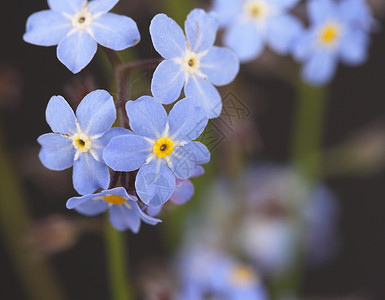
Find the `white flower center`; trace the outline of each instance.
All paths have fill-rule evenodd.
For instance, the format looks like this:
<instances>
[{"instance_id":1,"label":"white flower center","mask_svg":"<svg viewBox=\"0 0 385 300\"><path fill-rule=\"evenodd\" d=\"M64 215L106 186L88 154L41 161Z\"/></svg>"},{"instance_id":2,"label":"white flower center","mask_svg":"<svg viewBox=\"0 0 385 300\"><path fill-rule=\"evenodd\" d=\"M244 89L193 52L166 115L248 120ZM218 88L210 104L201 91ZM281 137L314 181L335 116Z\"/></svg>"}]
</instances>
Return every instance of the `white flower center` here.
<instances>
[{"instance_id":1,"label":"white flower center","mask_svg":"<svg viewBox=\"0 0 385 300\"><path fill-rule=\"evenodd\" d=\"M184 71L190 74L194 74L198 72L199 72L200 66L200 59L198 54L194 52L188 51L187 51L182 61L182 67Z\"/></svg>"},{"instance_id":2,"label":"white flower center","mask_svg":"<svg viewBox=\"0 0 385 300\"><path fill-rule=\"evenodd\" d=\"M72 24L73 27L78 30L84 30L88 28L92 23L93 22L93 18L92 14L89 11L83 10L79 12L78 12L73 16L71 20Z\"/></svg>"},{"instance_id":3,"label":"white flower center","mask_svg":"<svg viewBox=\"0 0 385 300\"><path fill-rule=\"evenodd\" d=\"M75 133L71 136L65 136L68 138L72 140L72 144L76 151L74 160L78 160L81 154L86 153L90 153L93 157L95 160L99 161L99 158L95 150L96 148L100 148L101 147L93 142L101 136L95 136L89 135L83 132L80 127L79 123L77 122L76 124L77 128L77 132Z\"/></svg>"},{"instance_id":4,"label":"white flower center","mask_svg":"<svg viewBox=\"0 0 385 300\"><path fill-rule=\"evenodd\" d=\"M245 2L243 8L244 13L249 20L256 22L262 22L266 19L270 12L270 8L268 4L263 0L251 0Z\"/></svg>"}]
</instances>

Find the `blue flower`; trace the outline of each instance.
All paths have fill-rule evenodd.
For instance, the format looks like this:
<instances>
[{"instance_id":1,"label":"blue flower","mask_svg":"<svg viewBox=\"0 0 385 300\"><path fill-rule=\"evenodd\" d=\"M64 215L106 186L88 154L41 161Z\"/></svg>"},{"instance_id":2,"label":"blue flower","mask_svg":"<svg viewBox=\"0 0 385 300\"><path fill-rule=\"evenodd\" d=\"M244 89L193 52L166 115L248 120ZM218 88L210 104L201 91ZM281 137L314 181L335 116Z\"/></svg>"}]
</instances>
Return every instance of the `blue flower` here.
<instances>
[{"instance_id":1,"label":"blue flower","mask_svg":"<svg viewBox=\"0 0 385 300\"><path fill-rule=\"evenodd\" d=\"M369 25L361 24L365 19L355 19L356 11L361 7L359 2L355 1L345 1L337 2L330 0L313 0L308 2L307 8L310 21L310 27L299 35L293 49L294 58L304 63L302 71L302 77L306 82L317 86L325 84L333 77L339 60L348 65L358 65L364 63L367 57L367 50L370 41L367 30L363 29ZM370 19L365 18L368 23Z\"/></svg>"},{"instance_id":2,"label":"blue flower","mask_svg":"<svg viewBox=\"0 0 385 300\"><path fill-rule=\"evenodd\" d=\"M199 142L193 142L202 132L206 125L208 120L203 109L196 106L192 98L185 98L176 103L168 116L160 102L149 96L144 96L135 101L128 101L125 105L131 128L136 134L116 137L111 140L103 152L104 161L115 171L132 171L138 169L135 185L137 194L144 203L150 206L159 206L169 199L175 188L175 176L182 179L190 178L200 164L207 163L210 158L210 154L206 147Z\"/></svg>"},{"instance_id":3,"label":"blue flower","mask_svg":"<svg viewBox=\"0 0 385 300\"><path fill-rule=\"evenodd\" d=\"M128 195L124 187L118 187L109 190L105 190L99 193L77 197L70 198L66 205L68 209L73 209L82 214L89 216L93 216L101 213L108 209L109 209L109 218L113 227L120 231L130 229L135 233L139 232L141 220L150 225L155 225L161 221L161 220L153 218L143 213L138 204L136 196Z\"/></svg>"},{"instance_id":4,"label":"blue flower","mask_svg":"<svg viewBox=\"0 0 385 300\"><path fill-rule=\"evenodd\" d=\"M154 96L164 104L171 103L179 98L183 85L185 96L194 98L195 103L206 111L207 118L214 118L219 116L222 108L221 98L217 90L213 85L219 86L228 84L234 79L239 70L239 62L236 56L229 49L213 46L218 26L217 17L212 13L207 13L200 9L194 9L189 14L185 23L186 38L182 30L175 21L163 14L156 15L151 22L150 31L154 47L165 59L159 65L154 73L151 85L151 90Z\"/></svg>"},{"instance_id":5,"label":"blue flower","mask_svg":"<svg viewBox=\"0 0 385 300\"><path fill-rule=\"evenodd\" d=\"M26 42L37 45L44 46L51 46L58 45L57 50L57 57L68 69L74 73L78 73L90 62L97 50L97 43L105 47L117 50L122 50L138 43L140 39L140 35L136 24L131 18L107 12L114 7L118 0L96 0L89 2L86 0L48 0L49 10L45 10L34 13L28 18L26 26L26 32L23 37Z\"/></svg>"},{"instance_id":6,"label":"blue flower","mask_svg":"<svg viewBox=\"0 0 385 300\"><path fill-rule=\"evenodd\" d=\"M223 26L225 26L224 44L235 52L238 56L241 62L248 62L258 57L262 52L266 44L277 53L281 54L285 54L289 53L293 39L298 33L301 28L300 22L287 12L299 2L298 0L215 0L213 10L217 12Z\"/></svg>"},{"instance_id":7,"label":"blue flower","mask_svg":"<svg viewBox=\"0 0 385 300\"><path fill-rule=\"evenodd\" d=\"M38 141L42 146L39 157L44 166L52 170L63 170L73 166L73 181L74 187L78 193L83 195L92 193L99 188L107 188L109 183L109 171L107 165L103 162L102 152L110 139L118 135L127 134L131 132L121 128L111 128L116 116L116 112L113 99L109 93L103 90L97 90L86 95L77 108L76 112L76 116L71 108L62 96L53 96L48 103L46 111L46 119L53 132L39 136Z\"/></svg>"}]
</instances>

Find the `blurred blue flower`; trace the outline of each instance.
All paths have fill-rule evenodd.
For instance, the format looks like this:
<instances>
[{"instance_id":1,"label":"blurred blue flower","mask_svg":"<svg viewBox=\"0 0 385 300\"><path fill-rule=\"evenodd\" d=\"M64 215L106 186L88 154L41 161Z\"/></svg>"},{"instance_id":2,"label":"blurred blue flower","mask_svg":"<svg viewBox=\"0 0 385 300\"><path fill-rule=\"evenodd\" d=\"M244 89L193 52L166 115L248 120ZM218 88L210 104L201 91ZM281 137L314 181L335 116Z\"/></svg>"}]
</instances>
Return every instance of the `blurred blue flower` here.
<instances>
[{"instance_id":1,"label":"blurred blue flower","mask_svg":"<svg viewBox=\"0 0 385 300\"><path fill-rule=\"evenodd\" d=\"M122 186L108 190L104 190L99 193L77 197L73 197L68 200L66 205L68 209L73 209L82 214L89 216L93 216L101 213L108 209L109 211L109 220L113 227L120 231L129 229L136 233L138 232L140 228L141 220L150 225L155 225L162 221L151 217L142 212L137 202L137 198L131 195L128 195L126 191Z\"/></svg>"},{"instance_id":2,"label":"blurred blue flower","mask_svg":"<svg viewBox=\"0 0 385 300\"><path fill-rule=\"evenodd\" d=\"M203 131L208 121L204 110L196 106L192 98L185 98L176 103L168 115L160 102L149 96L144 96L134 101L127 101L126 108L131 128L136 135L127 135L113 138L104 150L103 157L107 164L115 171L132 171L138 169L135 185L137 194L144 203L150 206L159 206L169 199L174 191L176 183L175 177L182 179L192 177L198 165L209 162L210 154L207 148L199 142L193 142Z\"/></svg>"},{"instance_id":3,"label":"blurred blue flower","mask_svg":"<svg viewBox=\"0 0 385 300\"><path fill-rule=\"evenodd\" d=\"M153 75L151 90L154 96L165 104L173 103L180 95L183 86L186 97L192 97L197 105L203 108L210 119L220 116L222 105L221 97L213 85L219 86L228 84L234 79L239 70L239 62L236 56L229 49L214 46L218 25L217 17L212 13L207 13L200 9L194 9L189 14L185 23L186 37L175 21L163 14L156 15L151 22L150 32L154 47L165 60L160 63Z\"/></svg>"},{"instance_id":4,"label":"blurred blue flower","mask_svg":"<svg viewBox=\"0 0 385 300\"><path fill-rule=\"evenodd\" d=\"M262 52L266 43L272 50L280 54L288 54L291 47L294 37L300 32L301 26L300 22L288 13L300 0L214 0L213 10L218 13L221 23L225 27L224 44L235 52L238 56L241 62L248 62L258 57Z\"/></svg>"},{"instance_id":5,"label":"blurred blue flower","mask_svg":"<svg viewBox=\"0 0 385 300\"><path fill-rule=\"evenodd\" d=\"M131 18L107 12L114 7L118 0L96 0L88 2L85 0L48 0L49 10L40 11L33 14L28 18L26 25L26 32L22 38L29 43L42 46L51 46L58 45L57 50L57 57L68 69L74 73L80 72L92 59L97 49L97 43L105 47L117 50L122 50L138 43L140 39L140 35L136 24Z\"/></svg>"},{"instance_id":6,"label":"blurred blue flower","mask_svg":"<svg viewBox=\"0 0 385 300\"><path fill-rule=\"evenodd\" d=\"M73 166L73 181L74 187L78 193L83 195L92 193L99 188L107 188L109 183L109 170L102 157L102 151L112 137L119 135L131 133L129 131L121 128L111 128L116 116L116 112L113 99L109 93L103 90L97 90L86 95L77 108L76 112L76 116L71 108L64 98L60 96L53 96L48 103L46 111L46 119L53 132L41 135L38 140L42 147L39 154L39 157L44 166L53 170L63 170Z\"/></svg>"},{"instance_id":7,"label":"blurred blue flower","mask_svg":"<svg viewBox=\"0 0 385 300\"><path fill-rule=\"evenodd\" d=\"M358 65L364 63L367 58L367 50L370 41L367 30L372 20L368 14L361 10L363 6L361 1L346 0L338 2L331 0L312 0L308 2L307 8L310 21L310 28L304 30L299 36L293 47L293 54L296 59L304 63L302 71L302 78L307 82L313 85L318 86L323 85L330 81L334 74L339 60L348 65Z\"/></svg>"}]
</instances>

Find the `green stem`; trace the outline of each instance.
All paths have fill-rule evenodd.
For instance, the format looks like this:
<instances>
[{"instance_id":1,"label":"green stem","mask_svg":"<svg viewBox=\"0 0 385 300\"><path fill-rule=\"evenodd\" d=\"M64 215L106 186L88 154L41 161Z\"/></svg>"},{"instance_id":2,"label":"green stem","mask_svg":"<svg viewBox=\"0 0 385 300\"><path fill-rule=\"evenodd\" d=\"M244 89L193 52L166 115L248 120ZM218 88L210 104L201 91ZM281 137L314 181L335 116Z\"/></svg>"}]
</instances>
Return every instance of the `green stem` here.
<instances>
[{"instance_id":1,"label":"green stem","mask_svg":"<svg viewBox=\"0 0 385 300\"><path fill-rule=\"evenodd\" d=\"M47 263L41 259L35 258L22 241L27 235L31 224L27 209L24 203L24 197L22 194L21 188L7 155L1 132L0 133L0 228L4 243L8 250L9 255L12 262L24 288L25 292L29 299L38 300L49 300L54 299L61 300L65 299L61 292L57 282L51 269Z\"/></svg>"}]
</instances>

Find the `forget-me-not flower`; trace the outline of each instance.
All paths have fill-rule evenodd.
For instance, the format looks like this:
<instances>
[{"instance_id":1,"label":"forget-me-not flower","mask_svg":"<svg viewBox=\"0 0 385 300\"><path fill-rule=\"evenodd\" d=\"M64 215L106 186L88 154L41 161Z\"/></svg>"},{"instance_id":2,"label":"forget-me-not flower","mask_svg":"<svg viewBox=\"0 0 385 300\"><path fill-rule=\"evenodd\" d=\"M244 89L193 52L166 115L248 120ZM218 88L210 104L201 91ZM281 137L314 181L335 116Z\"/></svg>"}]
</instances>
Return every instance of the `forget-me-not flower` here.
<instances>
[{"instance_id":1,"label":"forget-me-not flower","mask_svg":"<svg viewBox=\"0 0 385 300\"><path fill-rule=\"evenodd\" d=\"M39 157L44 166L53 170L63 170L73 166L73 184L76 191L81 195L93 193L98 188L107 188L109 183L109 170L102 157L102 152L109 140L117 135L127 134L131 132L122 128L111 128L116 116L116 110L112 96L107 92L103 90L96 90L85 96L78 106L76 112L76 116L71 108L64 98L60 96L53 96L48 103L46 111L46 119L53 132L41 135L38 140L42 147L39 154Z\"/></svg>"},{"instance_id":2,"label":"forget-me-not flower","mask_svg":"<svg viewBox=\"0 0 385 300\"><path fill-rule=\"evenodd\" d=\"M213 46L218 28L218 21L215 14L206 12L200 9L194 9L189 14L185 23L186 37L175 21L163 14L156 15L151 22L150 32L154 47L165 60L160 63L153 75L151 86L152 95L164 104L171 103L179 98L183 85L185 95L194 99L195 103L204 109L208 118L214 118L219 116L222 108L222 103L220 95L214 85L219 86L228 84L234 79L239 70L239 61L233 52L226 48Z\"/></svg>"},{"instance_id":3,"label":"forget-me-not flower","mask_svg":"<svg viewBox=\"0 0 385 300\"><path fill-rule=\"evenodd\" d=\"M285 54L289 53L293 39L301 29L301 25L299 21L288 13L300 0L214 0L213 10L218 13L221 23L225 27L224 44L235 52L238 56L241 62L248 62L258 57L262 52L266 43L272 50L280 54Z\"/></svg>"},{"instance_id":4,"label":"forget-me-not flower","mask_svg":"<svg viewBox=\"0 0 385 300\"><path fill-rule=\"evenodd\" d=\"M355 11L361 6L359 1L351 1L348 6L345 1L338 2L330 0L310 0L307 6L310 23L310 27L299 35L293 49L295 58L304 63L302 71L302 76L304 80L313 85L322 85L328 82L334 75L339 60L348 65L358 65L363 63L367 57L367 50L370 41L367 30L365 30L363 24L359 25L352 16L356 15ZM354 5L358 5L355 10Z\"/></svg>"},{"instance_id":5,"label":"forget-me-not flower","mask_svg":"<svg viewBox=\"0 0 385 300\"><path fill-rule=\"evenodd\" d=\"M51 46L58 45L57 50L57 58L71 71L76 74L83 69L91 60L95 54L97 49L97 44L116 50L122 50L138 43L140 39L140 35L136 24L131 18L107 12L115 6L119 0L94 0L89 2L86 0L48 0L49 10L45 10L34 13L28 18L26 26L26 32L23 37L25 41L35 45L46 46Z\"/></svg>"},{"instance_id":6,"label":"forget-me-not flower","mask_svg":"<svg viewBox=\"0 0 385 300\"><path fill-rule=\"evenodd\" d=\"M99 193L77 197L70 198L67 202L66 206L70 209L74 209L78 212L88 216L93 216L101 213L108 209L109 211L109 220L113 227L120 231L130 229L135 233L139 232L141 220L150 225L155 225L161 221L161 220L151 217L142 212L137 202L137 198L135 196L129 195L123 187L118 187L108 190L104 190Z\"/></svg>"},{"instance_id":7,"label":"forget-me-not flower","mask_svg":"<svg viewBox=\"0 0 385 300\"><path fill-rule=\"evenodd\" d=\"M203 109L196 106L192 98L185 98L176 103L168 115L160 102L149 96L144 96L134 101L128 101L125 105L131 128L136 134L115 137L109 143L103 153L104 160L114 171L132 171L139 169L135 183L136 191L141 200L149 206L159 206L169 199L175 188L175 176L182 179L189 178L200 164L207 163L211 157L207 148L199 142L192 141L200 135L205 127L208 120Z\"/></svg>"}]
</instances>

